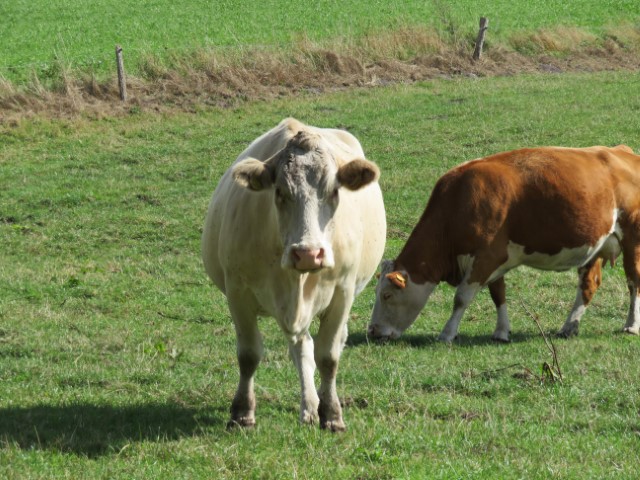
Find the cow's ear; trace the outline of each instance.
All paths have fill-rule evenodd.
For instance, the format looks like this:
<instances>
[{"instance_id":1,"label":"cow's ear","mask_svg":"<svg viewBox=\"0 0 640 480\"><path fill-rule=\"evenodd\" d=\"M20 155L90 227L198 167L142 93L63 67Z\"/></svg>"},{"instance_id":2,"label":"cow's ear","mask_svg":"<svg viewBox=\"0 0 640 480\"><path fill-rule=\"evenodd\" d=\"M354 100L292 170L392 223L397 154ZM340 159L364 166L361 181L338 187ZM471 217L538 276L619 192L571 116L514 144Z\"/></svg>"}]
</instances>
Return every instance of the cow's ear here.
<instances>
[{"instance_id":1,"label":"cow's ear","mask_svg":"<svg viewBox=\"0 0 640 480\"><path fill-rule=\"evenodd\" d=\"M402 289L406 288L406 284L407 280L403 273L399 271L395 271L387 274L384 276L388 279L397 287L401 289Z\"/></svg>"},{"instance_id":2,"label":"cow's ear","mask_svg":"<svg viewBox=\"0 0 640 480\"><path fill-rule=\"evenodd\" d=\"M267 163L253 158L247 158L236 165L233 169L233 179L240 185L254 191L259 191L271 187L273 183L273 167Z\"/></svg>"},{"instance_id":3,"label":"cow's ear","mask_svg":"<svg viewBox=\"0 0 640 480\"><path fill-rule=\"evenodd\" d=\"M340 184L350 190L357 190L375 181L379 178L380 174L379 168L374 163L364 159L356 159L347 163L340 167L337 174L337 178Z\"/></svg>"}]
</instances>

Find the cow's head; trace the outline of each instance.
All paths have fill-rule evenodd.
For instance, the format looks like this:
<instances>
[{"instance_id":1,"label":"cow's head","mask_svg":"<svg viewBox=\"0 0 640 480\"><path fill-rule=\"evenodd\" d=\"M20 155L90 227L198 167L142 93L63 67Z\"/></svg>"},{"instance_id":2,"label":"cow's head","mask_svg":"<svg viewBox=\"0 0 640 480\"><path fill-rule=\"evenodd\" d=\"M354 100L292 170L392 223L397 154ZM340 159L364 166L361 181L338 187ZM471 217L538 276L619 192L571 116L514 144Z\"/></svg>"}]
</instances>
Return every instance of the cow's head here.
<instances>
[{"instance_id":1,"label":"cow's head","mask_svg":"<svg viewBox=\"0 0 640 480\"><path fill-rule=\"evenodd\" d=\"M301 131L278 153L264 162L251 158L241 161L234 167L233 176L238 184L253 191L272 190L283 247L282 267L306 272L335 267L332 240L335 227L334 216L340 200L340 189L357 190L377 180L379 173L377 165L364 159L358 159L339 165L322 136Z\"/></svg>"},{"instance_id":2,"label":"cow's head","mask_svg":"<svg viewBox=\"0 0 640 480\"><path fill-rule=\"evenodd\" d=\"M379 339L394 339L399 337L407 328L413 324L436 285L428 282L419 284L412 281L407 271L390 260L384 260L381 265L381 270L376 289L376 300L368 330L368 336Z\"/></svg>"}]
</instances>

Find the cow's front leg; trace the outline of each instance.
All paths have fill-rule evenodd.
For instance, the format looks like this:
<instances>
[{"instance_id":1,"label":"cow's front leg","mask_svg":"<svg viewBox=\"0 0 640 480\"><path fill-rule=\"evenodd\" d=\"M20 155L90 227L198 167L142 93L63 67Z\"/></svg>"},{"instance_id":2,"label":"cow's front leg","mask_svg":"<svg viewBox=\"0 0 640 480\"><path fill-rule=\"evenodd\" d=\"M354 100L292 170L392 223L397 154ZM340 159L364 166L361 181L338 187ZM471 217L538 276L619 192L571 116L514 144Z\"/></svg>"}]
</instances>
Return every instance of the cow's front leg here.
<instances>
[{"instance_id":1,"label":"cow's front leg","mask_svg":"<svg viewBox=\"0 0 640 480\"><path fill-rule=\"evenodd\" d=\"M628 282L628 284L630 295L630 307L626 323L623 332L635 335L640 335L640 285L638 285L633 282Z\"/></svg>"},{"instance_id":2,"label":"cow's front leg","mask_svg":"<svg viewBox=\"0 0 640 480\"><path fill-rule=\"evenodd\" d=\"M601 268L602 260L599 258L592 261L582 268L578 269L579 277L579 283L573 307L558 335L567 338L578 335L579 329L579 322L600 285L602 281L602 277Z\"/></svg>"},{"instance_id":3,"label":"cow's front leg","mask_svg":"<svg viewBox=\"0 0 640 480\"><path fill-rule=\"evenodd\" d=\"M315 370L314 353L314 345L313 340L307 331L303 334L290 340L289 347L289 351L292 359L298 371L301 387L300 421L304 424L314 424L318 422L318 416L319 398L315 388L314 377Z\"/></svg>"},{"instance_id":4,"label":"cow's front leg","mask_svg":"<svg viewBox=\"0 0 640 480\"><path fill-rule=\"evenodd\" d=\"M336 381L339 359L347 338L347 324L348 316L354 297L353 292L336 289L331 305L321 318L320 325L316 339L315 356L321 379L319 394L320 399L319 414L321 427L335 432L346 430L339 399L337 394Z\"/></svg>"},{"instance_id":5,"label":"cow's front leg","mask_svg":"<svg viewBox=\"0 0 640 480\"><path fill-rule=\"evenodd\" d=\"M634 229L625 234L623 241L623 263L630 295L630 305L627 320L623 331L635 335L640 335L640 221L638 221Z\"/></svg>"},{"instance_id":6,"label":"cow's front leg","mask_svg":"<svg viewBox=\"0 0 640 480\"><path fill-rule=\"evenodd\" d=\"M465 279L457 288L454 298L454 308L451 317L450 317L438 338L438 340L448 343L451 343L457 336L460 321L465 311L481 287L480 283L473 283L469 284Z\"/></svg>"},{"instance_id":7,"label":"cow's front leg","mask_svg":"<svg viewBox=\"0 0 640 480\"><path fill-rule=\"evenodd\" d=\"M234 302L229 295L229 306L235 327L237 340L237 355L240 373L239 384L231 406L231 418L227 425L228 429L235 426L250 427L255 426L255 414L256 402L254 390L254 375L263 354L262 338L258 329L256 315L248 308L246 298Z\"/></svg>"}]
</instances>

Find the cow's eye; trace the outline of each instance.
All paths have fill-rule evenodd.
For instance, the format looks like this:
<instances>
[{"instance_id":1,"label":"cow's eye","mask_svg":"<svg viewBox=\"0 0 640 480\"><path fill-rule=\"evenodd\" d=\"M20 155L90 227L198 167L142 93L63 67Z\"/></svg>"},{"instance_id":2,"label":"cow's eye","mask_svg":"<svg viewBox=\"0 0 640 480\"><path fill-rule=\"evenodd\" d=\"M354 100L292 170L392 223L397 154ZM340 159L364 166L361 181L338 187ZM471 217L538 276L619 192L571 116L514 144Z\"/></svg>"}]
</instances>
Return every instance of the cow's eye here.
<instances>
[{"instance_id":1,"label":"cow's eye","mask_svg":"<svg viewBox=\"0 0 640 480\"><path fill-rule=\"evenodd\" d=\"M384 293L383 293L382 297L385 301L389 300L392 296L392 294L388 292Z\"/></svg>"}]
</instances>

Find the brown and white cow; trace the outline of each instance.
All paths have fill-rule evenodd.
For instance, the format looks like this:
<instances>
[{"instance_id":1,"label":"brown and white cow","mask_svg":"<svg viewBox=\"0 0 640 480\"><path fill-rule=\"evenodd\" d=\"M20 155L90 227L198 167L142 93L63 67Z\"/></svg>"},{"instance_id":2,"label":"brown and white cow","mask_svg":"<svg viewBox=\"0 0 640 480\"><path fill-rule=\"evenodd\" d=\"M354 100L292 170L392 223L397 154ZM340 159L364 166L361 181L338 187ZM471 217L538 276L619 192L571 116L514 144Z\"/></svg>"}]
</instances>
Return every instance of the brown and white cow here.
<instances>
[{"instance_id":1,"label":"brown and white cow","mask_svg":"<svg viewBox=\"0 0 640 480\"><path fill-rule=\"evenodd\" d=\"M383 254L386 232L386 223L382 195L378 184L379 168L366 159L358 140L346 131L311 127L289 118L251 143L221 179L211 199L202 238L202 254L206 271L215 284L226 296L237 334L237 352L240 371L239 385L231 407L231 425L250 426L255 424L254 374L264 352L257 322L257 316L274 316L288 340L290 354L298 370L301 386L300 420L304 423L320 422L321 427L336 431L345 429L336 388L336 376L339 358L347 338L347 319L355 296L361 292L375 272ZM320 322L315 344L309 333L310 324L316 315ZM320 373L320 389L316 391L314 377L316 363Z\"/></svg>"},{"instance_id":2,"label":"brown and white cow","mask_svg":"<svg viewBox=\"0 0 640 480\"><path fill-rule=\"evenodd\" d=\"M628 147L622 145L612 148L598 146L578 149L553 147L525 149L501 153L462 164L449 171L438 180L424 212L398 257L382 264L375 305L368 330L370 336L380 338L397 338L413 323L437 284L444 281L457 286L452 314L438 339L449 343L456 337L462 315L478 291L487 284L497 309L497 325L492 338L508 342L510 329L505 302L504 273L521 265L547 270L559 271L577 267L579 275L578 289L574 305L559 334L566 337L577 334L580 319L601 282L602 261L613 263L622 251L630 295L630 307L624 331L636 335L640 330L640 158Z\"/></svg>"}]
</instances>

